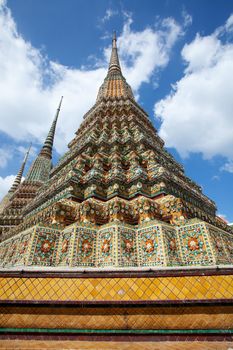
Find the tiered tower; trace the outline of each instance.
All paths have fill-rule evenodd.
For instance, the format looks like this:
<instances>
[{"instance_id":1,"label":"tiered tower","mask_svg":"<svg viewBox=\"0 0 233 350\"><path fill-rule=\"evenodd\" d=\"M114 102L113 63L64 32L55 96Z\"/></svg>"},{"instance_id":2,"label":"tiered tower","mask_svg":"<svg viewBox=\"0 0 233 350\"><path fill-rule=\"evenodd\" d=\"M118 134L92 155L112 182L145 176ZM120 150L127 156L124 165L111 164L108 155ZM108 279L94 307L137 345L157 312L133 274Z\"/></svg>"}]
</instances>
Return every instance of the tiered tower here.
<instances>
[{"instance_id":1,"label":"tiered tower","mask_svg":"<svg viewBox=\"0 0 233 350\"><path fill-rule=\"evenodd\" d=\"M30 149L30 147L26 154L22 165L11 188L8 193L4 198L1 204L0 215L0 241L8 238L15 234L15 227L17 233L17 226L22 222L24 214L23 215L23 210L26 205L31 202L36 195L39 188L49 179L52 166L52 150L56 126L62 102L62 97L56 113L56 114L46 139L42 147L40 152L35 160L32 164L24 181L21 182L25 165L27 161Z\"/></svg>"},{"instance_id":2,"label":"tiered tower","mask_svg":"<svg viewBox=\"0 0 233 350\"><path fill-rule=\"evenodd\" d=\"M227 263L232 262L233 250L229 244L231 228L216 216L216 208L214 203L202 193L201 187L197 185L186 176L183 169L165 149L164 144L145 112L135 100L131 89L122 74L117 51L116 35L112 41L112 51L107 75L99 90L95 105L88 111L74 139L70 142L68 151L51 171L52 145L61 102L46 140L38 156L32 165L24 181L11 197L10 203L2 215L14 211L16 228L7 231L3 238L12 237L37 225L42 226L49 231L49 236L37 237L33 243L42 254L39 258L27 250L26 264L53 266L102 267L127 267L181 265L212 265L219 261ZM17 250L14 250L14 259L9 262L6 254L2 261L3 265L16 263ZM44 257L43 250L43 241L50 242ZM221 249L215 245L216 237L221 237Z\"/></svg>"},{"instance_id":3,"label":"tiered tower","mask_svg":"<svg viewBox=\"0 0 233 350\"><path fill-rule=\"evenodd\" d=\"M31 144L27 152L26 153L21 166L19 170L11 187L8 192L2 200L0 204L0 214L3 213L4 209L9 205L10 199L13 194L18 188L21 183L25 166L26 165L30 150L31 146Z\"/></svg>"},{"instance_id":4,"label":"tiered tower","mask_svg":"<svg viewBox=\"0 0 233 350\"><path fill-rule=\"evenodd\" d=\"M0 299L4 304L2 308L5 331L18 337L22 334L44 334L49 336L84 337L94 333L106 338L111 334L111 340L119 334L127 338L127 334L153 337L166 335L166 339L175 334L182 337L194 336L197 340L213 329L222 337L227 336L233 323L233 310L229 300L233 297L233 228L217 217L215 204L203 194L201 188L186 176L183 168L166 150L162 141L146 113L136 102L132 91L122 74L117 51L116 35L112 41L112 51L107 75L98 92L96 103L86 114L68 150L55 167L51 169L52 147L59 107L49 134L40 153L31 167L24 182L18 186L0 217L2 227L7 230L0 247ZM8 227L9 215L14 212L14 227ZM20 308L14 309L16 304L20 304ZM8 219L3 220L3 213Z\"/></svg>"}]
</instances>

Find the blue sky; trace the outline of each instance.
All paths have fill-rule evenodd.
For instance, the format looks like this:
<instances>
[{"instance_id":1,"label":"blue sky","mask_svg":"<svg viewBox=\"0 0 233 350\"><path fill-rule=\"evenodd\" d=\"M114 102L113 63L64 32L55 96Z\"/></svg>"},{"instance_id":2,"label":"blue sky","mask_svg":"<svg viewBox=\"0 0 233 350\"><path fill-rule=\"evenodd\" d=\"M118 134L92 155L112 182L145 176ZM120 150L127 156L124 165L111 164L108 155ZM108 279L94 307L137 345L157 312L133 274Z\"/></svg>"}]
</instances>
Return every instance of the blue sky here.
<instances>
[{"instance_id":1,"label":"blue sky","mask_svg":"<svg viewBox=\"0 0 233 350\"><path fill-rule=\"evenodd\" d=\"M233 84L233 0L155 0L114 1L96 0L52 0L42 1L20 0L0 1L0 103L1 107L0 120L0 196L4 195L18 170L23 154L31 141L34 144L28 167L38 151L51 123L61 95L65 97L59 121L55 143L54 164L65 151L67 143L71 140L81 121L84 113L94 104L98 89L105 75L109 57L112 30L116 30L123 73L133 89L137 100L148 113L170 151L185 167L186 174L202 186L204 193L216 202L219 214L223 215L233 223Z\"/></svg>"}]
</instances>

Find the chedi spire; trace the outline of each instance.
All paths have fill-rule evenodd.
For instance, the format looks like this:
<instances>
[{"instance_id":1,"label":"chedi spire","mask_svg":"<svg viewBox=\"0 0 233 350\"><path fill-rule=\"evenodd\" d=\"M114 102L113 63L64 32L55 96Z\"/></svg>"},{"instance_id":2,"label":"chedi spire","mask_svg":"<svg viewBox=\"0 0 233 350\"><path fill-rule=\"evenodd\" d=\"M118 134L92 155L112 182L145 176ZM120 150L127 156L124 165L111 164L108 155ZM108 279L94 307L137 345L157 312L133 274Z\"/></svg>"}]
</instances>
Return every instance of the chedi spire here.
<instances>
[{"instance_id":1,"label":"chedi spire","mask_svg":"<svg viewBox=\"0 0 233 350\"><path fill-rule=\"evenodd\" d=\"M109 67L107 75L104 81L99 90L97 98L97 103L104 99L119 99L121 98L134 100L134 97L131 88L122 74L120 63L118 55L117 43L116 32L114 32L112 40L112 49L109 63Z\"/></svg>"},{"instance_id":2,"label":"chedi spire","mask_svg":"<svg viewBox=\"0 0 233 350\"><path fill-rule=\"evenodd\" d=\"M25 166L30 152L31 147L31 143L29 147L29 148L26 153L22 164L16 177L13 184L12 185L9 191L9 193L11 193L15 192L19 185L20 185L22 178Z\"/></svg>"},{"instance_id":3,"label":"chedi spire","mask_svg":"<svg viewBox=\"0 0 233 350\"><path fill-rule=\"evenodd\" d=\"M112 50L109 64L109 68L108 72L117 71L121 72L121 69L118 55L117 44L116 32L114 30L112 41Z\"/></svg>"},{"instance_id":4,"label":"chedi spire","mask_svg":"<svg viewBox=\"0 0 233 350\"><path fill-rule=\"evenodd\" d=\"M57 122L63 98L63 96L62 96L58 107L52 124L48 134L39 154L33 163L26 177L26 181L44 182L49 179L49 175L52 167L52 162L51 164L53 145L54 139Z\"/></svg>"},{"instance_id":5,"label":"chedi spire","mask_svg":"<svg viewBox=\"0 0 233 350\"><path fill-rule=\"evenodd\" d=\"M57 121L61 107L63 96L62 96L58 107L56 113L55 117L52 124L49 132L42 148L40 152L40 155L43 155L49 157L51 160L52 158L52 154L53 144L56 127Z\"/></svg>"},{"instance_id":6,"label":"chedi spire","mask_svg":"<svg viewBox=\"0 0 233 350\"><path fill-rule=\"evenodd\" d=\"M31 146L30 144L28 151L26 153L21 166L19 170L11 187L8 192L0 202L0 214L2 214L5 209L9 204L12 197L15 192L19 187L21 183L22 178L26 163L27 163L28 158ZM0 237L1 235L1 229L0 231Z\"/></svg>"}]
</instances>

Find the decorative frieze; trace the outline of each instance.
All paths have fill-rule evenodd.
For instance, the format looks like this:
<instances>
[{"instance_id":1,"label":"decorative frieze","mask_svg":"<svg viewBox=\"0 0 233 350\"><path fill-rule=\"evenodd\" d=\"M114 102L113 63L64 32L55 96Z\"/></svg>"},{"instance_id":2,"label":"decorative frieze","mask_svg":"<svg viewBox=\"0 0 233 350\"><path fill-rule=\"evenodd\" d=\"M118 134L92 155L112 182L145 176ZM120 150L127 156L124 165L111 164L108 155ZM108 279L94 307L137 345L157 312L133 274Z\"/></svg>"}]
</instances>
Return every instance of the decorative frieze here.
<instances>
[{"instance_id":1,"label":"decorative frieze","mask_svg":"<svg viewBox=\"0 0 233 350\"><path fill-rule=\"evenodd\" d=\"M61 231L56 229L38 225L19 234L0 244L0 255L1 267L22 266L56 266L68 268L76 267L85 268L108 268L152 267L181 266L205 266L233 264L233 248L231 235L205 222L198 220L190 220L185 225L175 227L157 220L146 221L138 225L130 225L116 220L100 226L89 222L72 224Z\"/></svg>"}]
</instances>

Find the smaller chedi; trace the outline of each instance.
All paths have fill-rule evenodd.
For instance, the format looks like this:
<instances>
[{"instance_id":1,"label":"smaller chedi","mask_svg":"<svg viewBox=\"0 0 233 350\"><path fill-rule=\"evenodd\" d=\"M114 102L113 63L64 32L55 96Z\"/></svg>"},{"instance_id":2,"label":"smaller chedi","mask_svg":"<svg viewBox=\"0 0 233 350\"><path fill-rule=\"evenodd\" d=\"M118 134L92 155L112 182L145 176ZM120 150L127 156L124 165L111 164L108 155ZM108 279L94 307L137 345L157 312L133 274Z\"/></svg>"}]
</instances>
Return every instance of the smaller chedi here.
<instances>
[{"instance_id":1,"label":"smaller chedi","mask_svg":"<svg viewBox=\"0 0 233 350\"><path fill-rule=\"evenodd\" d=\"M21 180L28 152L13 185L0 204L0 268L21 268L25 266L47 267L46 266L82 269L125 269L158 268L172 266L204 266L227 265L233 263L233 228L216 216L216 204L202 193L201 188L185 175L183 167L169 154L146 113L136 102L132 91L122 73L118 56L116 39L114 35L110 61L107 75L98 92L96 103L86 114L66 153L53 168L51 163L53 143L61 102L45 142L39 154L31 166L25 180Z\"/></svg>"}]
</instances>

